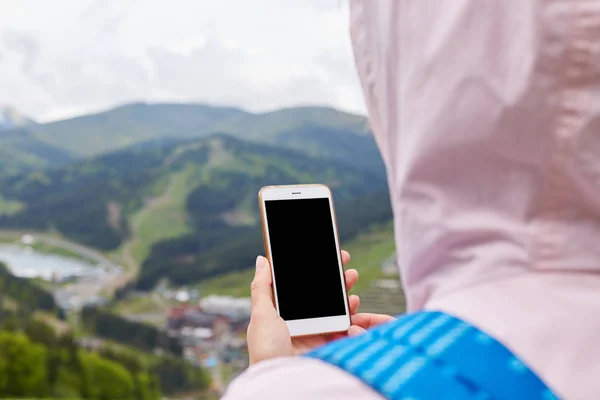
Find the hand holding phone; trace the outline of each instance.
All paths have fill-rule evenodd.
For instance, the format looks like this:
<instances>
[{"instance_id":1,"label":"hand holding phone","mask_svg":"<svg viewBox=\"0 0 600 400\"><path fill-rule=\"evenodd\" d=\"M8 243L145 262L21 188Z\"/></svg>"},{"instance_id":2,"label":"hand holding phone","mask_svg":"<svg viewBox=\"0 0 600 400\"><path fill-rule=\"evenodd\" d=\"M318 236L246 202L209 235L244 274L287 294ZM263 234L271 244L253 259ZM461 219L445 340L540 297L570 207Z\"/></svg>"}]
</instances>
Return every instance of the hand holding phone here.
<instances>
[{"instance_id":1,"label":"hand holding phone","mask_svg":"<svg viewBox=\"0 0 600 400\"><path fill-rule=\"evenodd\" d=\"M251 285L252 308L252 316L248 330L247 341L251 365L267 359L303 354L340 337L344 337L346 333L339 333L304 336L292 338L286 323L279 315L274 305L272 285L272 274L269 262L265 257L259 256L256 261L256 269L254 278ZM358 272L352 268L345 271L346 291L350 290L358 280ZM348 299L350 314L359 318L362 314L356 314L358 309L360 300L357 295L350 295ZM349 252L341 251L342 262L345 267L350 261ZM359 326L352 325L348 331L349 335L353 330L356 334Z\"/></svg>"},{"instance_id":2,"label":"hand holding phone","mask_svg":"<svg viewBox=\"0 0 600 400\"><path fill-rule=\"evenodd\" d=\"M301 185L299 186L272 186L263 188L259 194L259 200L266 254L271 266L273 291L277 312L285 322L292 337L330 333L347 331L350 326L350 313L336 223L332 195L328 187L324 185Z\"/></svg>"}]
</instances>

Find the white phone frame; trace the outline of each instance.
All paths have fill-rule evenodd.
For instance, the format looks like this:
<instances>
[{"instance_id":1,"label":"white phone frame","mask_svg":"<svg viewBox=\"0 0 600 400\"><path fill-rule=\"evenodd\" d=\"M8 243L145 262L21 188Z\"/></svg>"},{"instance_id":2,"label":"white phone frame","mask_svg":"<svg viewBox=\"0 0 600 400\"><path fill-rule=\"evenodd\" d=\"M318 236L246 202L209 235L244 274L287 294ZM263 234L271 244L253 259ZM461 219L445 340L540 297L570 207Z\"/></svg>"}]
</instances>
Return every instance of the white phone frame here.
<instances>
[{"instance_id":1,"label":"white phone frame","mask_svg":"<svg viewBox=\"0 0 600 400\"><path fill-rule=\"evenodd\" d=\"M287 186L264 186L259 193L259 199L266 255L270 262L273 286L273 294L278 314L279 308L276 283L274 271L275 266L271 253L271 245L268 227L265 201L274 200L295 200L306 199L327 198L329 202L335 241L338 264L344 299L345 309L345 314L340 316L305 319L285 321L292 337L312 335L347 331L351 325L346 285L337 228L335 212L331 190L325 185L291 185Z\"/></svg>"}]
</instances>

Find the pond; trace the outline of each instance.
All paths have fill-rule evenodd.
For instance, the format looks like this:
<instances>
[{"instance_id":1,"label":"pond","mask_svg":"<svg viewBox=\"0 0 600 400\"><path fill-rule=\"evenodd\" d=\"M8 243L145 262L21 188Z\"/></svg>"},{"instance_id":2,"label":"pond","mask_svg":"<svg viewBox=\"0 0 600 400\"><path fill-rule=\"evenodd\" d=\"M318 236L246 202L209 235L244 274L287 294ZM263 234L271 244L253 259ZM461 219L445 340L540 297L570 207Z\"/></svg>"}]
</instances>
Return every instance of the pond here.
<instances>
[{"instance_id":1,"label":"pond","mask_svg":"<svg viewBox=\"0 0 600 400\"><path fill-rule=\"evenodd\" d=\"M0 261L6 264L13 275L25 278L38 278L49 280L61 281L70 278L92 276L98 273L96 266L83 261L58 255L37 252L30 248L7 244L0 244Z\"/></svg>"}]
</instances>

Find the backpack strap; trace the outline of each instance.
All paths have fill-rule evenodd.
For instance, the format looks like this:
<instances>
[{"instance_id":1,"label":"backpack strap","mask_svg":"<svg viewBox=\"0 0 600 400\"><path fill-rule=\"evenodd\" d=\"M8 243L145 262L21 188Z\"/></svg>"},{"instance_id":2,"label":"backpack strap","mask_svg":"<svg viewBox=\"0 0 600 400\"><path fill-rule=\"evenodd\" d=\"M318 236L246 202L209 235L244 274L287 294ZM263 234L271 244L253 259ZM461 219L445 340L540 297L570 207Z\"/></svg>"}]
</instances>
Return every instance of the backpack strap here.
<instances>
[{"instance_id":1,"label":"backpack strap","mask_svg":"<svg viewBox=\"0 0 600 400\"><path fill-rule=\"evenodd\" d=\"M440 400L444 399L503 400L557 400L558 398L544 382L509 350L499 342L468 323L441 312L420 312L401 316L396 320L373 329L360 336L338 340L305 355L336 366L360 379L387 399L394 400Z\"/></svg>"}]
</instances>

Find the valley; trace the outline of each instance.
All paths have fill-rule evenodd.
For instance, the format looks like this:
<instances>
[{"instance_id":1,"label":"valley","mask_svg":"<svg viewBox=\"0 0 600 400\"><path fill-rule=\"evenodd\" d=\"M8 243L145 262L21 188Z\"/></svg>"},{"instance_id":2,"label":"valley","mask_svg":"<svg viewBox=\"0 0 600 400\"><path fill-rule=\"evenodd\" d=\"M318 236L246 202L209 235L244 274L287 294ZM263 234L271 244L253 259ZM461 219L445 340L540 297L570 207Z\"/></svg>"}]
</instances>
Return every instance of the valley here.
<instances>
[{"instance_id":1,"label":"valley","mask_svg":"<svg viewBox=\"0 0 600 400\"><path fill-rule=\"evenodd\" d=\"M103 272L91 279L81 277L63 282L49 282L42 279L26 280L52 297L54 304L46 313L46 321L76 335L87 346L135 348L143 352L171 354L201 368L215 364L233 371L244 367L245 313L227 317L230 331L217 351L213 342L187 337L180 328L172 327L187 307L197 314L198 321L213 321L211 312L194 311L198 304L213 298L226 304L238 304L248 297L255 256L264 252L257 205L257 191L266 184L323 183L330 185L335 199L340 241L353 257L349 267L358 269L361 277L353 292L362 295L364 310L401 313L404 306L400 289L387 290L400 282L391 261L395 248L391 222L392 214L383 165L364 118L326 108L302 107L255 115L241 110L190 104L131 104L96 114L48 124L32 124L0 132L0 242L20 245L24 251L102 266ZM17 299L16 306L28 312L30 299ZM194 322L196 328L213 330L212 322ZM35 240L23 242L25 235Z\"/></svg>"},{"instance_id":2,"label":"valley","mask_svg":"<svg viewBox=\"0 0 600 400\"><path fill-rule=\"evenodd\" d=\"M218 135L145 149L128 149L61 167L0 179L3 197L25 205L22 210L0 216L0 228L44 230L52 228L67 238L109 252L120 254L132 277L138 278L136 286L143 290L150 289L165 277L175 284L213 277L223 273L247 268L253 261L253 257L262 247L262 239L257 228L256 192L263 186L275 182L279 184L322 182L329 183L340 206L373 192L386 190L383 176L341 162L318 158L290 150L240 140L229 136ZM368 213L372 209L370 205L364 209Z\"/></svg>"}]
</instances>

